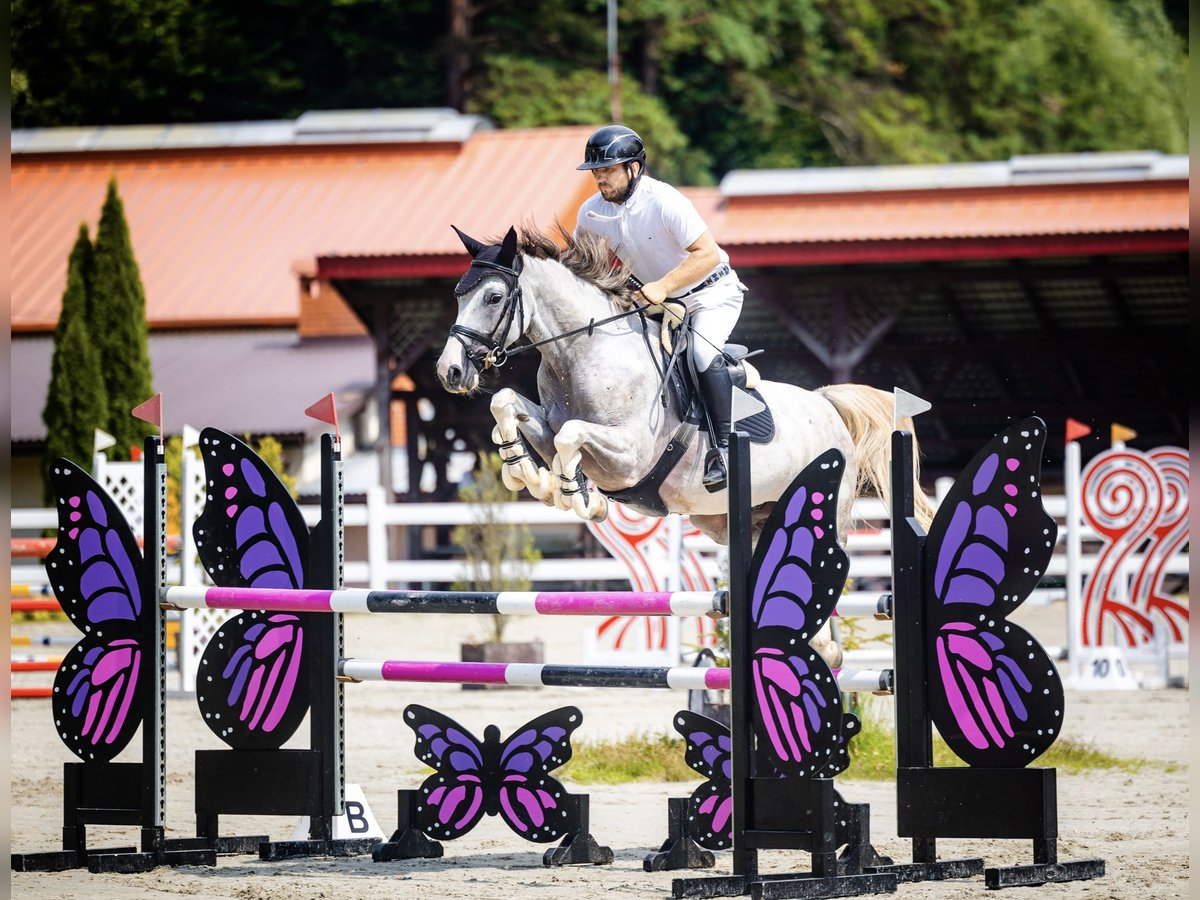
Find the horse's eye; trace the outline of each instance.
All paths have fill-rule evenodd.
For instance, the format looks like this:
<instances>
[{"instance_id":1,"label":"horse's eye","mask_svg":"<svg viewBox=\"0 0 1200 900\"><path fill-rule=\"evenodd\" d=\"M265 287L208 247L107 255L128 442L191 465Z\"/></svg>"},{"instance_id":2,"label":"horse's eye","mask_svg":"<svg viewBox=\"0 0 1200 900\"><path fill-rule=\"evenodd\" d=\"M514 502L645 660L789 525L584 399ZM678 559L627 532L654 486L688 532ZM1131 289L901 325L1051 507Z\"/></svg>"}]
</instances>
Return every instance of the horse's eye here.
<instances>
[{"instance_id":1,"label":"horse's eye","mask_svg":"<svg viewBox=\"0 0 1200 900\"><path fill-rule=\"evenodd\" d=\"M504 296L501 292L493 291L487 294L484 299L485 304L490 305L495 305L499 303L503 300Z\"/></svg>"}]
</instances>

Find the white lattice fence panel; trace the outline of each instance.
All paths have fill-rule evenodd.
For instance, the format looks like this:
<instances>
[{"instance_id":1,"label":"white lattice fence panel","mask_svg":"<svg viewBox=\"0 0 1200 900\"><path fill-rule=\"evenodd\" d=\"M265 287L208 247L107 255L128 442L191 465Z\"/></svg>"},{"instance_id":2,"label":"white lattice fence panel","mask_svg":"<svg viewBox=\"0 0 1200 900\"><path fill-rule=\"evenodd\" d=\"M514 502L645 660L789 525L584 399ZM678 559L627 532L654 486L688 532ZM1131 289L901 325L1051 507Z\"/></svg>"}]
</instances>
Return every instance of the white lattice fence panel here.
<instances>
[{"instance_id":1,"label":"white lattice fence panel","mask_svg":"<svg viewBox=\"0 0 1200 900\"><path fill-rule=\"evenodd\" d=\"M184 451L181 484L181 520L182 524L181 563L181 583L186 585L211 584L198 559L192 534L192 525L203 510L206 500L206 488L203 464L190 448ZM201 657L209 641L220 625L234 615L234 610L183 610L179 637L181 690L194 693L196 687L196 677Z\"/></svg>"},{"instance_id":2,"label":"white lattice fence panel","mask_svg":"<svg viewBox=\"0 0 1200 900\"><path fill-rule=\"evenodd\" d=\"M140 539L144 538L143 477L143 466L141 462L102 462L98 459L97 472L97 479L113 499L127 520L136 537Z\"/></svg>"}]
</instances>

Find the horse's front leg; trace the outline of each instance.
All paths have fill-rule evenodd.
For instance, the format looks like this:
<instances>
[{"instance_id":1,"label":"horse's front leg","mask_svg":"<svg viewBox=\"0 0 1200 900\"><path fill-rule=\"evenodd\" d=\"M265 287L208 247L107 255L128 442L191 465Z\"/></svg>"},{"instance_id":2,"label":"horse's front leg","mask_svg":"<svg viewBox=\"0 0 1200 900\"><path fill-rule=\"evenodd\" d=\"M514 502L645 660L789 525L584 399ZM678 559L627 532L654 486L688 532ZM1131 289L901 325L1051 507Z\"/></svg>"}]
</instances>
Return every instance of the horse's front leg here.
<instances>
[{"instance_id":1,"label":"horse's front leg","mask_svg":"<svg viewBox=\"0 0 1200 900\"><path fill-rule=\"evenodd\" d=\"M584 490L581 475L582 448L586 447L589 455L600 468L610 472L633 471L638 461L633 447L639 446L635 436L628 427L599 425L576 419L566 421L554 437L555 455L552 463L554 499L555 505L564 510L572 510L582 518L593 521L603 521L607 514L607 499L597 490Z\"/></svg>"},{"instance_id":2,"label":"horse's front leg","mask_svg":"<svg viewBox=\"0 0 1200 900\"><path fill-rule=\"evenodd\" d=\"M501 473L503 482L509 490L519 491L526 488L532 496L548 505L554 502L551 473L545 466L538 465L526 451L530 445L544 460L552 458L555 452L554 435L541 407L508 387L497 392L492 398L490 409L497 424L493 430L492 437L504 462Z\"/></svg>"}]
</instances>

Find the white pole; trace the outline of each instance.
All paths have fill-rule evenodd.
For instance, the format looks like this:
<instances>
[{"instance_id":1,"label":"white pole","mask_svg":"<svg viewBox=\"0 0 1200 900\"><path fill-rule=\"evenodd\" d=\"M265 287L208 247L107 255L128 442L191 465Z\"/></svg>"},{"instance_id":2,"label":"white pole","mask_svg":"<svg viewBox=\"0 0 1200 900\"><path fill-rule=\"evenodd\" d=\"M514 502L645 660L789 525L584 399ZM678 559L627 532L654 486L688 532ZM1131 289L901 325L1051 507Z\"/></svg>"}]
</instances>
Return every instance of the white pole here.
<instances>
[{"instance_id":1,"label":"white pole","mask_svg":"<svg viewBox=\"0 0 1200 900\"><path fill-rule=\"evenodd\" d=\"M671 514L666 517L668 564L666 574L666 590L673 592L682 591L683 546L681 517L677 514ZM667 657L671 665L677 665L682 659L682 622L678 619L672 618L665 621Z\"/></svg>"},{"instance_id":2,"label":"white pole","mask_svg":"<svg viewBox=\"0 0 1200 900\"><path fill-rule=\"evenodd\" d=\"M1065 447L1064 473L1066 548L1067 644L1068 670L1075 680L1083 676L1083 662L1081 657L1082 600L1081 524L1081 456L1078 441L1069 441Z\"/></svg>"},{"instance_id":3,"label":"white pole","mask_svg":"<svg viewBox=\"0 0 1200 900\"><path fill-rule=\"evenodd\" d=\"M372 585L386 585L386 568L388 563L387 530L385 519L387 500L387 492L381 484L369 485L366 494L367 516L367 553L368 583Z\"/></svg>"}]
</instances>

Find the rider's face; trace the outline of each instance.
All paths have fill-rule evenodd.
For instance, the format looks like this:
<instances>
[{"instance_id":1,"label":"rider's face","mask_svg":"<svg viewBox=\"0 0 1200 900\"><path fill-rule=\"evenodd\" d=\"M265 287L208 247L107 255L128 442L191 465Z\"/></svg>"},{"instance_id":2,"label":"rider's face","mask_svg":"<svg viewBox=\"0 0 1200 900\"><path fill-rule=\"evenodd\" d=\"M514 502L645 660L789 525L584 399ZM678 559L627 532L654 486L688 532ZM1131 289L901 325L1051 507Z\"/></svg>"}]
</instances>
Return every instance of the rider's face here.
<instances>
[{"instance_id":1,"label":"rider's face","mask_svg":"<svg viewBox=\"0 0 1200 900\"><path fill-rule=\"evenodd\" d=\"M592 176L603 198L610 202L621 202L629 185L630 176L626 169L625 163L591 170ZM631 165L641 165L635 162Z\"/></svg>"}]
</instances>

